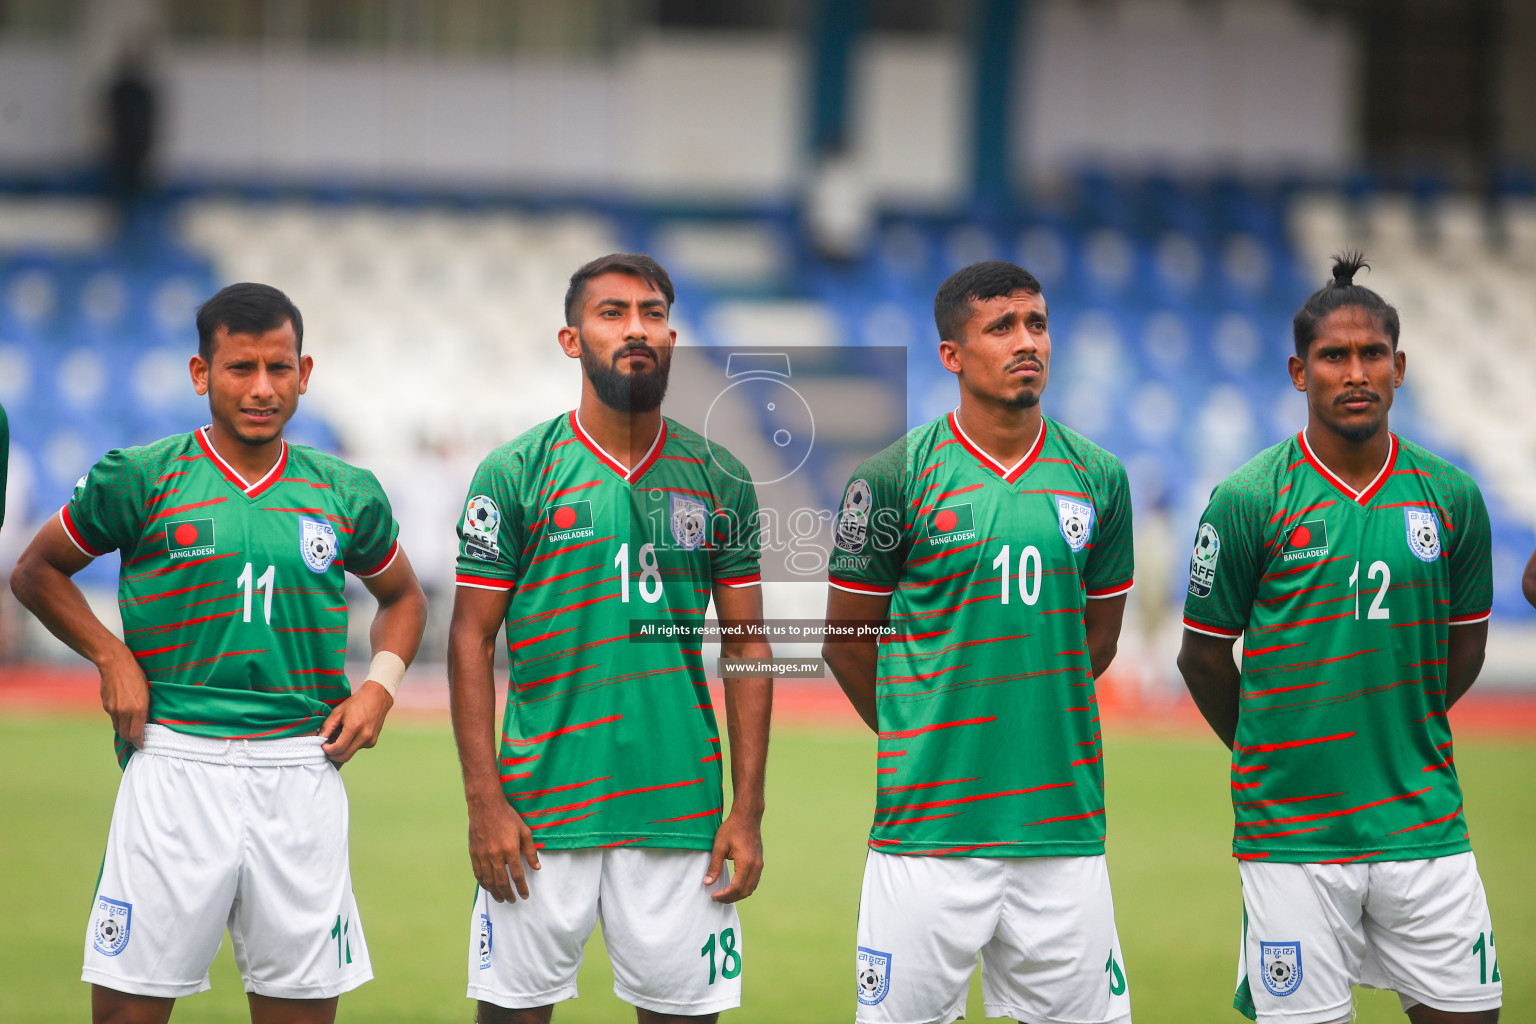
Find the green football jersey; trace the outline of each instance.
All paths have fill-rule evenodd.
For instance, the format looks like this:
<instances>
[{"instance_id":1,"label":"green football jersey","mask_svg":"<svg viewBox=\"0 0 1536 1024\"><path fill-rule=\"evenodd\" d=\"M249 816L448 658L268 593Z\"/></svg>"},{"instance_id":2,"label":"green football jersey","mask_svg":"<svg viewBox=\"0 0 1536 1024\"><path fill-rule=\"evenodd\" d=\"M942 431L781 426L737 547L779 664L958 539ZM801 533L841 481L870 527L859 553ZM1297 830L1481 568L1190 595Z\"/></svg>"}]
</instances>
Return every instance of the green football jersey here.
<instances>
[{"instance_id":1,"label":"green football jersey","mask_svg":"<svg viewBox=\"0 0 1536 1024\"><path fill-rule=\"evenodd\" d=\"M510 677L500 745L501 782L508 799L547 849L566 849L618 845L710 849L723 809L720 741L698 638L646 635L646 626L665 621L695 627L703 623L713 585L750 586L759 583L756 494L746 469L722 449L667 418L646 456L630 470L598 447L571 412L541 424L492 452L477 469L458 529L457 585L512 592L506 616Z\"/></svg>"},{"instance_id":2,"label":"green football jersey","mask_svg":"<svg viewBox=\"0 0 1536 1024\"><path fill-rule=\"evenodd\" d=\"M1188 629L1221 637L1245 636L1231 784L1236 821L1233 853L1239 858L1301 863L1417 859L1457 854L1470 848L1446 711L1446 668L1450 626L1486 620L1492 597L1489 517L1472 477L1416 445L1392 437L1389 457L1374 482L1355 492L1314 457L1303 432L1261 453L1216 487L1198 529L1183 622Z\"/></svg>"},{"instance_id":3,"label":"green football jersey","mask_svg":"<svg viewBox=\"0 0 1536 1024\"><path fill-rule=\"evenodd\" d=\"M92 468L58 515L68 535L82 552L95 558L114 550L121 552L118 598L125 641L150 680L149 722L194 735L219 738L271 738L315 733L331 709L351 694L344 670L348 621L344 596L344 569L364 579L382 573L395 558L397 527L387 500L373 475L313 449L285 443L279 460L262 479L248 484L214 449L203 429L144 446L111 451ZM132 749L118 737L117 750L124 764Z\"/></svg>"},{"instance_id":4,"label":"green football jersey","mask_svg":"<svg viewBox=\"0 0 1536 1024\"><path fill-rule=\"evenodd\" d=\"M876 674L878 723L877 802L869 846L893 854L1006 857L1102 854L1105 829L1100 725L1084 621L1087 600L1124 594L1133 586L1132 525L1126 473L1117 458L1055 421L1046 418L1030 452L1015 467L1003 467L970 441L952 413L915 429L857 469L843 496L830 568L830 585L854 592L891 595L889 619L896 632L879 643Z\"/></svg>"}]
</instances>

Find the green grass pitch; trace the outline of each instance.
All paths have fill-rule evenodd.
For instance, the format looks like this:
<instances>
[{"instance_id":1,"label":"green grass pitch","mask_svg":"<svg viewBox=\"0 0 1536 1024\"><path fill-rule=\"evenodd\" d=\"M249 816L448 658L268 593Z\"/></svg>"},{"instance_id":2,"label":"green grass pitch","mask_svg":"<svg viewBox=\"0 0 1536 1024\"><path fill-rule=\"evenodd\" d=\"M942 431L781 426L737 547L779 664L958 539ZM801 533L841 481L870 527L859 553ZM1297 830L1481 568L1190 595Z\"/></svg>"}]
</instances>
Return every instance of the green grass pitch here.
<instances>
[{"instance_id":1,"label":"green grass pitch","mask_svg":"<svg viewBox=\"0 0 1536 1024\"><path fill-rule=\"evenodd\" d=\"M1243 1021L1230 1007L1239 921L1238 874L1228 852L1230 825L1224 752L1214 738L1111 731L1107 740L1111 866L1137 1024ZM354 876L377 979L342 1000L341 1019L413 1022L471 1020L472 1006L464 997L467 917L474 888L465 853L465 821L452 738L445 722L403 719L393 722L379 748L363 753L345 773L351 797ZM872 800L872 736L848 731L784 725L775 736L770 763L766 873L758 893L744 904L745 1006L723 1018L742 1023L851 1021L853 1008L852 951L859 885ZM0 718L0 1014L17 1024L88 1019L88 988L78 980L85 926L117 781L105 717L41 716ZM1536 1001L1536 887L1529 882L1528 848L1536 828L1536 745L1467 738L1457 750L1476 847L1496 922L1507 1021L1531 1019ZM593 939L581 977L582 999L560 1005L554 1019L565 1024L633 1021L633 1014L615 999L601 940ZM248 1020L242 990L227 943L214 966L212 991L183 1001L175 1019L217 1022ZM1360 990L1360 1022L1405 1021L1394 995ZM973 986L969 1018L981 1019L979 987Z\"/></svg>"}]
</instances>

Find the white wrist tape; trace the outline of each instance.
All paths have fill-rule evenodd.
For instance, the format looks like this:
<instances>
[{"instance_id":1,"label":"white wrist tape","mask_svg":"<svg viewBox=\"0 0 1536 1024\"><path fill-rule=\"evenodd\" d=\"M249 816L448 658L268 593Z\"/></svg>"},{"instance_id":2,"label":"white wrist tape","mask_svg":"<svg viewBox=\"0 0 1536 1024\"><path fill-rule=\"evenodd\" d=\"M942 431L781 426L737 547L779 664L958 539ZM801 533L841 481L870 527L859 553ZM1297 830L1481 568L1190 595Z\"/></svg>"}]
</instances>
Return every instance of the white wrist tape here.
<instances>
[{"instance_id":1,"label":"white wrist tape","mask_svg":"<svg viewBox=\"0 0 1536 1024\"><path fill-rule=\"evenodd\" d=\"M375 682L382 686L393 698L397 691L406 669L406 664L399 656L389 651L380 651L373 658L369 668L367 679Z\"/></svg>"}]
</instances>

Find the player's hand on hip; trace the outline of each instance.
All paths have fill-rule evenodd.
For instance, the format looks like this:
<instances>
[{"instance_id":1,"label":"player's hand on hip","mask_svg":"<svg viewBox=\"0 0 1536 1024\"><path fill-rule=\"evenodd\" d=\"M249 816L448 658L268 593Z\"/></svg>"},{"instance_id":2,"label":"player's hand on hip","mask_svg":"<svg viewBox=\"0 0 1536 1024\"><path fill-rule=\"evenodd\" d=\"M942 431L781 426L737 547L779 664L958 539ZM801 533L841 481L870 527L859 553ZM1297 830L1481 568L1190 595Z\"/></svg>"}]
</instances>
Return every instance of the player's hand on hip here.
<instances>
[{"instance_id":1,"label":"player's hand on hip","mask_svg":"<svg viewBox=\"0 0 1536 1024\"><path fill-rule=\"evenodd\" d=\"M764 861L760 822L744 817L738 817L733 814L725 819L716 834L708 870L704 879L704 885L713 885L722 876L724 860L732 860L735 878L726 887L710 894L717 903L732 903L750 896L756 889L762 873Z\"/></svg>"},{"instance_id":2,"label":"player's hand on hip","mask_svg":"<svg viewBox=\"0 0 1536 1024\"><path fill-rule=\"evenodd\" d=\"M385 719L394 702L393 697L378 683L367 680L358 691L334 708L320 729L320 734L328 741L321 746L329 760L339 764L346 763L359 749L374 747L381 733Z\"/></svg>"},{"instance_id":3,"label":"player's hand on hip","mask_svg":"<svg viewBox=\"0 0 1536 1024\"><path fill-rule=\"evenodd\" d=\"M143 737L149 706L149 687L147 679L137 660L124 647L123 654L100 667L102 706L109 716L117 733L135 747L143 747Z\"/></svg>"},{"instance_id":4,"label":"player's hand on hip","mask_svg":"<svg viewBox=\"0 0 1536 1024\"><path fill-rule=\"evenodd\" d=\"M469 808L469 843L472 866L478 882L497 902L516 902L518 898L529 899L530 895L524 863L533 870L540 870L540 862L531 829L499 792L480 802L471 801Z\"/></svg>"}]
</instances>

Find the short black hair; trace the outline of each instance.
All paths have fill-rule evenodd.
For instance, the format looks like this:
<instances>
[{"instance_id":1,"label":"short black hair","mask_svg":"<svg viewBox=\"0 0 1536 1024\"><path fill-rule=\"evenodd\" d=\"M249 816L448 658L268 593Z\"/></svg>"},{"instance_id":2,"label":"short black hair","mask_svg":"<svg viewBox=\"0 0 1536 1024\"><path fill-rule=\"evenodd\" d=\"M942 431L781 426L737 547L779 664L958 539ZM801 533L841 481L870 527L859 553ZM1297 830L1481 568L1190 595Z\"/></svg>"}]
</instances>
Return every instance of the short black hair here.
<instances>
[{"instance_id":1,"label":"short black hair","mask_svg":"<svg viewBox=\"0 0 1536 1024\"><path fill-rule=\"evenodd\" d=\"M262 283L243 282L226 286L198 307L196 321L199 339L199 355L206 361L211 358L214 337L220 326L230 333L259 334L281 327L284 322L291 323L298 345L298 351L302 355L303 323L299 310L283 291Z\"/></svg>"},{"instance_id":2,"label":"short black hair","mask_svg":"<svg viewBox=\"0 0 1536 1024\"><path fill-rule=\"evenodd\" d=\"M972 302L1007 296L1019 291L1037 295L1042 294L1040 282L1025 269L1009 261L994 260L972 264L957 271L944 281L938 290L934 304L934 317L940 340L963 341L963 329L972 314Z\"/></svg>"},{"instance_id":3,"label":"short black hair","mask_svg":"<svg viewBox=\"0 0 1536 1024\"><path fill-rule=\"evenodd\" d=\"M639 253L614 253L593 260L583 265L571 276L564 302L565 320L567 327L576 325L587 281L609 273L620 273L643 280L664 295L669 313L675 299L674 287L667 272L653 257Z\"/></svg>"},{"instance_id":4,"label":"short black hair","mask_svg":"<svg viewBox=\"0 0 1536 1024\"><path fill-rule=\"evenodd\" d=\"M1361 308L1374 316L1380 329L1390 337L1393 349L1397 348L1400 332L1400 318L1397 310L1372 289L1354 283L1354 277L1360 270L1370 268L1364 253L1357 250L1347 250L1333 256L1334 263L1330 281L1310 296L1293 318L1293 337L1297 356L1305 360L1311 342L1317 337L1319 323L1330 314L1342 308L1354 306Z\"/></svg>"}]
</instances>

